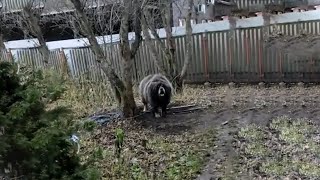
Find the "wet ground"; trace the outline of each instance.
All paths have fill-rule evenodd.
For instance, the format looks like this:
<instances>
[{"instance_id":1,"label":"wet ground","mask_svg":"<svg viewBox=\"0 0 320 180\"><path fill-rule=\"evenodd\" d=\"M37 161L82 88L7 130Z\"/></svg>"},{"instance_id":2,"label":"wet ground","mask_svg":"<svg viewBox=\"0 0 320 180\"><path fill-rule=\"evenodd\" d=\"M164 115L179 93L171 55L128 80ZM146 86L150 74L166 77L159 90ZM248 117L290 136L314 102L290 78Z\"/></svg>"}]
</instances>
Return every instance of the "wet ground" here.
<instances>
[{"instance_id":1,"label":"wet ground","mask_svg":"<svg viewBox=\"0 0 320 180\"><path fill-rule=\"evenodd\" d=\"M155 120L150 117L145 117L143 123L144 127L153 129L155 133L168 134L168 135L177 134L187 131L202 131L209 128L214 127L217 129L217 139L215 143L215 151L213 155L211 155L210 160L197 180L204 180L217 179L222 176L229 175L232 180L236 177L232 177L233 169L233 165L236 164L236 153L233 147L233 136L240 128L253 123L257 124L260 126L265 126L274 118L284 115L294 118L307 118L320 124L320 109L313 107L314 108L288 107L281 107L277 108L273 107L274 108L267 108L259 109L255 108L241 109L224 108L219 110L212 108L187 114L169 114L167 118ZM249 176L244 175L244 177L238 177L235 179L250 179ZM220 171L223 166L224 171Z\"/></svg>"},{"instance_id":2,"label":"wet ground","mask_svg":"<svg viewBox=\"0 0 320 180\"><path fill-rule=\"evenodd\" d=\"M168 134L178 134L187 131L201 131L213 127L217 128L217 139L215 143L215 151L211 156L206 166L197 179L202 180L218 179L222 176L228 176L232 179L253 179L244 172L243 177L232 177L234 165L237 163L236 153L233 147L233 136L240 128L253 123L257 124L261 126L265 126L274 118L284 115L294 118L308 118L320 125L320 110L318 92L317 87L312 90L308 89L299 88L297 89L267 90L251 89L243 91L235 89L227 89L223 91L225 94L220 93L219 95L207 96L205 99L209 107L201 111L197 111L188 113L169 114L166 118L154 120L151 116L147 115L142 118L144 127L152 129L155 133ZM209 90L205 93L208 95L213 94L214 90Z\"/></svg>"},{"instance_id":3,"label":"wet ground","mask_svg":"<svg viewBox=\"0 0 320 180\"><path fill-rule=\"evenodd\" d=\"M315 86L306 88L302 87L298 87L281 88L277 87L265 88L260 88L256 86L251 86L236 88L225 87L206 87L188 88L181 97L174 98L175 103L186 105L191 104L196 104L204 109L188 112L189 111L180 112L177 110L174 114L172 108L166 118L155 119L149 114L140 115L137 119L138 125L130 125L131 128L138 127L142 127L142 131L147 130L156 135L170 135L181 134L184 132L199 132L214 128L216 130L215 134L216 138L213 149L214 151L209 157L205 167L199 175L197 180L202 180L219 179L222 177L229 179L255 179L245 172L239 174L239 172L235 173L239 165L237 153L234 147L234 135L238 132L240 128L253 123L262 126L267 126L272 119L284 115L295 118L307 118L315 122L320 126L320 86ZM99 137L101 144L106 145L111 142L112 137L111 131L103 130L103 138Z\"/></svg>"}]
</instances>

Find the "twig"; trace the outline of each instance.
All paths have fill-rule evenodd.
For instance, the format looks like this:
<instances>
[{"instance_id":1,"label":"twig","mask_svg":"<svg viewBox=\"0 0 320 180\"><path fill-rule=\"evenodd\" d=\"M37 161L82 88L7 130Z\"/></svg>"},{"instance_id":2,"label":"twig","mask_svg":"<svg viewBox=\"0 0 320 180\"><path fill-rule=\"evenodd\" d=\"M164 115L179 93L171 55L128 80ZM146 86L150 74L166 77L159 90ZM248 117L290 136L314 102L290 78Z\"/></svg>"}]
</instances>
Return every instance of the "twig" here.
<instances>
[{"instance_id":1,"label":"twig","mask_svg":"<svg viewBox=\"0 0 320 180\"><path fill-rule=\"evenodd\" d=\"M229 121L226 121L221 124L221 125L225 125L229 123Z\"/></svg>"},{"instance_id":2,"label":"twig","mask_svg":"<svg viewBox=\"0 0 320 180\"><path fill-rule=\"evenodd\" d=\"M189 105L181 106L171 107L170 109L180 109L185 108L194 107L197 105L193 104L195 105ZM168 109L170 108L166 108Z\"/></svg>"}]
</instances>

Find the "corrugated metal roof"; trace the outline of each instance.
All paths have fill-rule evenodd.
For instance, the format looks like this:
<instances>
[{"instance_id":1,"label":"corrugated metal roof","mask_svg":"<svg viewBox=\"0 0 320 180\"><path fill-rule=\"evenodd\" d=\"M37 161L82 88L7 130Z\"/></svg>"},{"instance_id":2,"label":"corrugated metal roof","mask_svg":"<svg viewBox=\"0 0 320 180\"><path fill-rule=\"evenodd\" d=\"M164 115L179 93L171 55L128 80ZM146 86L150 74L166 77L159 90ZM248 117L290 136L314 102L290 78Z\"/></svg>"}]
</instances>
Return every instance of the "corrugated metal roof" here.
<instances>
[{"instance_id":1,"label":"corrugated metal roof","mask_svg":"<svg viewBox=\"0 0 320 180\"><path fill-rule=\"evenodd\" d=\"M2 11L6 12L10 12L19 11L25 6L29 3L32 3L34 7L42 7L44 8L43 13L57 12L68 11L72 10L74 6L73 5L70 0L0 0L0 1L2 5ZM118 2L118 0L87 0L86 2L86 6L89 7L97 7L116 2Z\"/></svg>"},{"instance_id":2,"label":"corrugated metal roof","mask_svg":"<svg viewBox=\"0 0 320 180\"><path fill-rule=\"evenodd\" d=\"M3 12L14 11L20 10L27 5L32 3L34 7L43 7L45 2L45 0L1 0L2 6L2 10Z\"/></svg>"}]
</instances>

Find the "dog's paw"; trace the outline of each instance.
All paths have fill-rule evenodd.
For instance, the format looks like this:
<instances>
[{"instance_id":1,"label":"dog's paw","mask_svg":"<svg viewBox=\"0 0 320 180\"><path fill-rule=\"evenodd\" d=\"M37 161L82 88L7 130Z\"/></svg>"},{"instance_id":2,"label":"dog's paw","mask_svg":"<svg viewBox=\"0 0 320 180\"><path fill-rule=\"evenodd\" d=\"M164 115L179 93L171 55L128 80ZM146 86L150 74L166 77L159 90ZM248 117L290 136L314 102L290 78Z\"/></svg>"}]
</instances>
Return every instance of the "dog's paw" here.
<instances>
[{"instance_id":1,"label":"dog's paw","mask_svg":"<svg viewBox=\"0 0 320 180\"><path fill-rule=\"evenodd\" d=\"M156 113L155 112L155 117L158 118L162 117L159 115L161 114Z\"/></svg>"},{"instance_id":2,"label":"dog's paw","mask_svg":"<svg viewBox=\"0 0 320 180\"><path fill-rule=\"evenodd\" d=\"M162 117L163 116L163 112L162 109L159 109L159 116Z\"/></svg>"},{"instance_id":3,"label":"dog's paw","mask_svg":"<svg viewBox=\"0 0 320 180\"><path fill-rule=\"evenodd\" d=\"M147 107L144 106L143 111L144 112L148 111L147 110Z\"/></svg>"}]
</instances>

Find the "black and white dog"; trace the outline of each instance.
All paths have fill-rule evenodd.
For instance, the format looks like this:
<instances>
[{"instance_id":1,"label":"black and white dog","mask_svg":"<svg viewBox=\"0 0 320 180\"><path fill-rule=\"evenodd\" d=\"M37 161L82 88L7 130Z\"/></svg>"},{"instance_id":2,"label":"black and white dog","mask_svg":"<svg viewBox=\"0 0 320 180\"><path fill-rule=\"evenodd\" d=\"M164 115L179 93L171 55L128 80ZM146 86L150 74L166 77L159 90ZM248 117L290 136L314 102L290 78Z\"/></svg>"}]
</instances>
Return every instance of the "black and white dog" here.
<instances>
[{"instance_id":1,"label":"black and white dog","mask_svg":"<svg viewBox=\"0 0 320 180\"><path fill-rule=\"evenodd\" d=\"M164 75L160 74L154 74L146 76L140 83L139 86L139 91L144 107L143 111L147 111L149 105L151 106L151 110L154 116L157 118L166 116L166 111L167 107L171 100L172 92L173 88L171 83L170 82ZM159 108L161 108L161 112L159 115Z\"/></svg>"}]
</instances>

